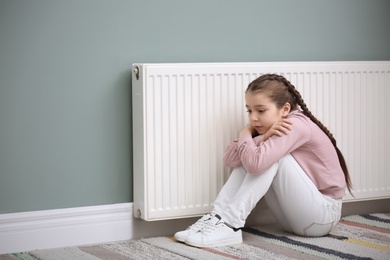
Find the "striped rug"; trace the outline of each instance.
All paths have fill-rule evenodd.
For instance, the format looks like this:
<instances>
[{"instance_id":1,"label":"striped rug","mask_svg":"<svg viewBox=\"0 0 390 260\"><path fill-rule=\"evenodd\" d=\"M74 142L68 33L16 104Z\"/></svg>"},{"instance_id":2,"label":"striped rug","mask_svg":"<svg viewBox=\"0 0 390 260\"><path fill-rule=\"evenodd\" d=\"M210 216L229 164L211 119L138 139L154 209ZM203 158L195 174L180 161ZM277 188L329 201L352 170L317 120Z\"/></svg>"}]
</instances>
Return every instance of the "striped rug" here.
<instances>
[{"instance_id":1,"label":"striped rug","mask_svg":"<svg viewBox=\"0 0 390 260\"><path fill-rule=\"evenodd\" d=\"M242 259L330 259L376 259L381 260L390 259L390 213L382 213L380 214L356 215L344 217L329 235L317 238L310 238L298 236L283 231L276 225L271 225L245 228L243 234L244 243L239 245L221 247L210 249L199 249L177 242L172 237L157 237L138 240L123 241L98 245L36 251L4 255L0 255L0 260L20 259L31 260L40 259L44 260L93 259L116 259L120 260L137 259Z\"/></svg>"}]
</instances>

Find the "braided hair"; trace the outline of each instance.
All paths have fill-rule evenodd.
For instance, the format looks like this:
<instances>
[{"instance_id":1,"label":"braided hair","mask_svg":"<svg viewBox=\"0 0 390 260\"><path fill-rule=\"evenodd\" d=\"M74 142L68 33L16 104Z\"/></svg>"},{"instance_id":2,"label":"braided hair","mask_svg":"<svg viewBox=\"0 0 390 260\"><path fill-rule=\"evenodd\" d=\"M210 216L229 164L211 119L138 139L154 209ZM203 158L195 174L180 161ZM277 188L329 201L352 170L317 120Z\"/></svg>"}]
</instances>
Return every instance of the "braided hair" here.
<instances>
[{"instance_id":1,"label":"braided hair","mask_svg":"<svg viewBox=\"0 0 390 260\"><path fill-rule=\"evenodd\" d=\"M304 114L312 120L328 137L334 146L338 156L339 162L343 171L348 190L351 194L352 184L350 178L348 169L344 158L341 152L338 147L335 139L332 134L310 111L304 101L301 95L295 87L284 77L280 75L274 74L264 74L253 81L249 84L245 92L246 93L264 93L269 96L271 100L275 103L278 108L282 108L284 104L289 103L291 106L291 110L296 110L299 106Z\"/></svg>"}]
</instances>

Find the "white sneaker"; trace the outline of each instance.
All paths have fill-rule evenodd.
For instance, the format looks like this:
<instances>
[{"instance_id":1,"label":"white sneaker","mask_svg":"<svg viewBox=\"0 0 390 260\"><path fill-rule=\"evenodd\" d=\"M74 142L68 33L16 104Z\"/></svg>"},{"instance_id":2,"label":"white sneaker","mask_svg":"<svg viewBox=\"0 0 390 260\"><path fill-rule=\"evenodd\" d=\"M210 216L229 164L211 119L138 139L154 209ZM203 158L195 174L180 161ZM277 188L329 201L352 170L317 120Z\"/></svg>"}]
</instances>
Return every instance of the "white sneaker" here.
<instances>
[{"instance_id":1,"label":"white sneaker","mask_svg":"<svg viewBox=\"0 0 390 260\"><path fill-rule=\"evenodd\" d=\"M208 213L209 214L206 214L196 222L192 225L187 228L186 230L175 233L174 237L177 241L184 242L188 236L193 234L197 232L202 229L206 222L207 223L212 217L212 215Z\"/></svg>"},{"instance_id":2,"label":"white sneaker","mask_svg":"<svg viewBox=\"0 0 390 260\"><path fill-rule=\"evenodd\" d=\"M242 230L234 230L230 227L226 225L219 215L215 215L204 225L203 229L199 231L188 236L185 242L186 244L197 247L209 247L226 246L230 245L239 244L243 242L242 237Z\"/></svg>"}]
</instances>

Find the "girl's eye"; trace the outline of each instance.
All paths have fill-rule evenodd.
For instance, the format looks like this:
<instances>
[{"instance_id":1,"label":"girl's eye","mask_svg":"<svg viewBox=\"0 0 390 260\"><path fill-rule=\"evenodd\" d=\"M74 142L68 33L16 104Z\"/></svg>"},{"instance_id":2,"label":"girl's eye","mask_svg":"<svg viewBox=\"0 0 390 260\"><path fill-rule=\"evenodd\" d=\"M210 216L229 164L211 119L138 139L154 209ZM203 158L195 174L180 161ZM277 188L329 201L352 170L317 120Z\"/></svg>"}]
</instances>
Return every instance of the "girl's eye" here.
<instances>
[{"instance_id":1,"label":"girl's eye","mask_svg":"<svg viewBox=\"0 0 390 260\"><path fill-rule=\"evenodd\" d=\"M265 112L265 110L258 110L259 113L261 113Z\"/></svg>"},{"instance_id":2,"label":"girl's eye","mask_svg":"<svg viewBox=\"0 0 390 260\"><path fill-rule=\"evenodd\" d=\"M248 113L249 113L253 112L250 110L245 111Z\"/></svg>"}]
</instances>

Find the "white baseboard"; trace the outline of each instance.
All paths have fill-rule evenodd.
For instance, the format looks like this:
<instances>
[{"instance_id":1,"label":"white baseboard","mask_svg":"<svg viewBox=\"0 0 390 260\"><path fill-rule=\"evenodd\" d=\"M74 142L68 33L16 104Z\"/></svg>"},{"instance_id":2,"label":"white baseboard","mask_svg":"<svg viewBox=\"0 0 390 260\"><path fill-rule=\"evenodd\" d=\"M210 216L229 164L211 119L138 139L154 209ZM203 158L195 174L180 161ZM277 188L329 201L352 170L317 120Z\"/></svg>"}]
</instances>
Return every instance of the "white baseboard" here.
<instances>
[{"instance_id":1,"label":"white baseboard","mask_svg":"<svg viewBox=\"0 0 390 260\"><path fill-rule=\"evenodd\" d=\"M31 251L41 249L46 249L95 244L156 236L168 236L173 235L176 231L184 229L195 222L197 218L182 219L161 221L147 222L133 217L133 203L116 204L49 210L4 214L0 214L0 254Z\"/></svg>"},{"instance_id":2,"label":"white baseboard","mask_svg":"<svg viewBox=\"0 0 390 260\"><path fill-rule=\"evenodd\" d=\"M54 248L113 241L131 239L133 234L132 229L132 224L133 220L132 213L133 208L132 203L118 204L73 208L28 212L5 214L0 214L0 254L35 250L40 249Z\"/></svg>"}]
</instances>

